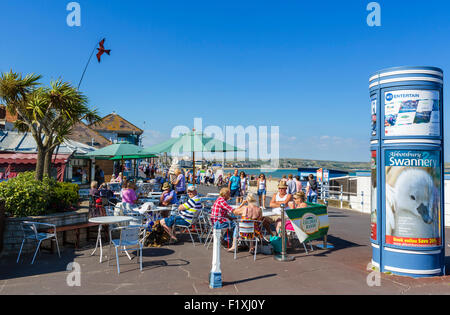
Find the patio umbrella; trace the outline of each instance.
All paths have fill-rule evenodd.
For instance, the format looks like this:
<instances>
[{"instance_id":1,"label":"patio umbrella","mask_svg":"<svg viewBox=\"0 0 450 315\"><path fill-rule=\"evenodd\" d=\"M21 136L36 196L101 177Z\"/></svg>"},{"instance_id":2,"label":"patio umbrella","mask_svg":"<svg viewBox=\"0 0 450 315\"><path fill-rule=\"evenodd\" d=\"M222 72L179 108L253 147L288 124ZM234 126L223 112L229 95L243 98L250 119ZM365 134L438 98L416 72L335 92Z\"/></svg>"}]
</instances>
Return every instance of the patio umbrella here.
<instances>
[{"instance_id":1,"label":"patio umbrella","mask_svg":"<svg viewBox=\"0 0 450 315\"><path fill-rule=\"evenodd\" d=\"M88 153L84 156L93 157L105 157L114 158L122 160L122 168L123 166L123 161L125 157L131 156L138 157L136 156L143 157L148 157L151 153L136 145L126 142L118 142L103 148Z\"/></svg>"},{"instance_id":2,"label":"patio umbrella","mask_svg":"<svg viewBox=\"0 0 450 315\"><path fill-rule=\"evenodd\" d=\"M210 137L201 132L196 132L194 128L193 131L182 135L177 138L173 138L161 143L145 149L146 152L151 153L162 153L166 152L175 153L192 152L193 166L193 177L195 183L195 152L229 152L246 151L226 143L218 139Z\"/></svg>"}]
</instances>

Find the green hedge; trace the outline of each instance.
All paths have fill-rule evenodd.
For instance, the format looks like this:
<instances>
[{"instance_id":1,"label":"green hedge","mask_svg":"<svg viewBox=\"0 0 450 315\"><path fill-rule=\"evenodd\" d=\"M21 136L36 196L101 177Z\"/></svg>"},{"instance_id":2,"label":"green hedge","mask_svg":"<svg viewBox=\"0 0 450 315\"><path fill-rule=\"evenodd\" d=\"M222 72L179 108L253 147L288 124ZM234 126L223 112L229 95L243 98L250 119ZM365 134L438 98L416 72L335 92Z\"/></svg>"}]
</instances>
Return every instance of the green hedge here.
<instances>
[{"instance_id":1,"label":"green hedge","mask_svg":"<svg viewBox=\"0 0 450 315\"><path fill-rule=\"evenodd\" d=\"M71 210L78 202L78 185L69 183L61 183L52 178L44 177L43 181L38 181L34 179L34 172L23 172L16 177L0 183L0 198L5 200L5 211L16 217L20 217L44 215L49 213L60 212Z\"/></svg>"}]
</instances>

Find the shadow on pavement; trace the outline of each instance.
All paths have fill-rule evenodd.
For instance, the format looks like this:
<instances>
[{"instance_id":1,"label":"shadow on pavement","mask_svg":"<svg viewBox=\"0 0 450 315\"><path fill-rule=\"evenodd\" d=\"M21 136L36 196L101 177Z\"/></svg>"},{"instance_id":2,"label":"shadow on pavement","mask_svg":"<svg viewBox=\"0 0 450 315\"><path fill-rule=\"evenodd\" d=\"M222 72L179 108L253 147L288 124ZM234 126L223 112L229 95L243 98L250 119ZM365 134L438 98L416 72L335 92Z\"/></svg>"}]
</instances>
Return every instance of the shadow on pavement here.
<instances>
[{"instance_id":1,"label":"shadow on pavement","mask_svg":"<svg viewBox=\"0 0 450 315\"><path fill-rule=\"evenodd\" d=\"M172 254L176 251L167 248L165 247L147 247L143 249L142 254L143 257L150 257L163 256L167 256Z\"/></svg>"},{"instance_id":2,"label":"shadow on pavement","mask_svg":"<svg viewBox=\"0 0 450 315\"><path fill-rule=\"evenodd\" d=\"M143 268L152 269L154 269L160 267L176 267L189 265L190 263L189 261L181 259L171 259L167 260L159 260L143 262ZM147 268L149 267L154 267L152 268Z\"/></svg>"},{"instance_id":3,"label":"shadow on pavement","mask_svg":"<svg viewBox=\"0 0 450 315\"><path fill-rule=\"evenodd\" d=\"M277 274L269 274L261 276L246 279L234 281L232 282L223 282L222 285L225 286L230 285L234 285L251 281L267 278L277 276Z\"/></svg>"},{"instance_id":4,"label":"shadow on pavement","mask_svg":"<svg viewBox=\"0 0 450 315\"><path fill-rule=\"evenodd\" d=\"M18 263L16 263L17 256L9 256L8 258L2 259L3 263L0 264L0 280L5 280L9 279L48 274L67 271L68 264L74 261L76 257L82 256L75 253L74 249L65 249L61 251L61 258L59 258L57 253L51 253L40 250L41 254L37 254L35 261L33 265L31 263L34 253L28 254L22 254Z\"/></svg>"}]
</instances>

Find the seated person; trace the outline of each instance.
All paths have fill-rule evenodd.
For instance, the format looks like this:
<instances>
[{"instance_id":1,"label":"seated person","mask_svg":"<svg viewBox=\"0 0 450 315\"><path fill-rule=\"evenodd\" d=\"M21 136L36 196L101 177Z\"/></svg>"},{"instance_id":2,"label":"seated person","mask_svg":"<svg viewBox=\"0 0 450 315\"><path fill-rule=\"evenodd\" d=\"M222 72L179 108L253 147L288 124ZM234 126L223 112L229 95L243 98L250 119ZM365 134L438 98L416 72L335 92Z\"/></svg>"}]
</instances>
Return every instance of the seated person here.
<instances>
[{"instance_id":1,"label":"seated person","mask_svg":"<svg viewBox=\"0 0 450 315\"><path fill-rule=\"evenodd\" d=\"M248 193L246 198L239 207L235 209L234 213L242 216L242 220L247 220L262 221L263 219L261 207L257 206L257 201L253 193ZM255 222L255 234L261 237L260 225L258 222ZM254 243L250 241L250 253L253 254L254 252ZM236 245L236 238L233 242L233 250ZM247 204L247 206L244 205Z\"/></svg>"},{"instance_id":2,"label":"seated person","mask_svg":"<svg viewBox=\"0 0 450 315\"><path fill-rule=\"evenodd\" d=\"M180 211L179 215L175 215L165 218L160 221L161 224L173 240L177 241L177 239L173 233L171 228L174 224L179 225L190 226L195 215L198 210L201 210L202 207L199 196L198 198L196 187L192 185L187 188L188 199L187 202L179 206L178 209Z\"/></svg>"},{"instance_id":3,"label":"seated person","mask_svg":"<svg viewBox=\"0 0 450 315\"><path fill-rule=\"evenodd\" d=\"M175 191L171 189L171 186L169 182L165 182L162 186L162 193L160 197L160 206L164 206L166 207L172 205L179 203L178 202L177 196ZM162 211L162 213L161 213L163 217L167 217L169 215L170 211L170 210L166 211Z\"/></svg>"},{"instance_id":4,"label":"seated person","mask_svg":"<svg viewBox=\"0 0 450 315\"><path fill-rule=\"evenodd\" d=\"M292 195L287 193L287 189L288 187L285 181L280 181L278 188L278 193L274 194L270 202L270 206L273 212L280 212L274 215L264 218L263 224L267 231L268 227L271 235L277 235L270 230L270 224L275 223L276 228L281 220L281 210L280 208L283 203L287 209L292 199Z\"/></svg>"},{"instance_id":5,"label":"seated person","mask_svg":"<svg viewBox=\"0 0 450 315\"><path fill-rule=\"evenodd\" d=\"M306 208L308 206L306 202L306 197L305 192L301 191L296 193L293 196L293 201L289 202L289 208L292 209ZM294 229L290 220L288 218L285 223L285 229L288 231L294 231ZM281 220L277 222L277 224L276 229L278 233L281 233Z\"/></svg>"},{"instance_id":6,"label":"seated person","mask_svg":"<svg viewBox=\"0 0 450 315\"><path fill-rule=\"evenodd\" d=\"M122 203L127 203L132 205L136 204L137 199L138 199L135 192L133 188L133 183L129 182L128 181L126 188L122 190Z\"/></svg>"},{"instance_id":7,"label":"seated person","mask_svg":"<svg viewBox=\"0 0 450 315\"><path fill-rule=\"evenodd\" d=\"M228 228L234 231L233 234L233 239L236 239L237 234L236 223L232 220L233 208L226 202L231 198L231 193L230 189L226 187L221 189L219 193L219 197L214 203L211 209L211 222L215 229L223 229ZM231 252L234 251L234 246L227 250Z\"/></svg>"},{"instance_id":8,"label":"seated person","mask_svg":"<svg viewBox=\"0 0 450 315\"><path fill-rule=\"evenodd\" d=\"M99 194L102 197L107 197L105 198L110 199L112 198L114 194L113 193L108 187L106 183L103 183L100 185Z\"/></svg>"},{"instance_id":9,"label":"seated person","mask_svg":"<svg viewBox=\"0 0 450 315\"><path fill-rule=\"evenodd\" d=\"M283 203L286 207L288 207L288 203L292 200L292 195L287 193L287 188L288 188L287 184L283 181L280 181L279 185L278 186L278 193L273 195L273 196L270 202L270 207L273 208L280 208Z\"/></svg>"},{"instance_id":10,"label":"seated person","mask_svg":"<svg viewBox=\"0 0 450 315\"><path fill-rule=\"evenodd\" d=\"M92 181L91 184L89 192L89 196L95 197L99 197L98 182L96 181Z\"/></svg>"}]
</instances>

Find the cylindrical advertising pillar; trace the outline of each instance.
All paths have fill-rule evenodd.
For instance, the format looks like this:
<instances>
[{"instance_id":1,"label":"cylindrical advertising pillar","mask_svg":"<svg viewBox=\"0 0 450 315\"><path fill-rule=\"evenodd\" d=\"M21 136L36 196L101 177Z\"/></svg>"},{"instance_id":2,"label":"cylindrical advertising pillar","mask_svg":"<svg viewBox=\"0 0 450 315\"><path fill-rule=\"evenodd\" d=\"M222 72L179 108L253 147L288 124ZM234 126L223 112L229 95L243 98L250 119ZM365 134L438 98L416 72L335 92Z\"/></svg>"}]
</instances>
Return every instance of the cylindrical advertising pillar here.
<instances>
[{"instance_id":1,"label":"cylindrical advertising pillar","mask_svg":"<svg viewBox=\"0 0 450 315\"><path fill-rule=\"evenodd\" d=\"M440 276L445 274L444 221L443 97L443 70L433 67L399 67L379 71L369 79L370 98L372 119L371 130L371 171L372 175L371 220L372 264L379 268L381 272L391 272L395 274L416 277Z\"/></svg>"}]
</instances>

